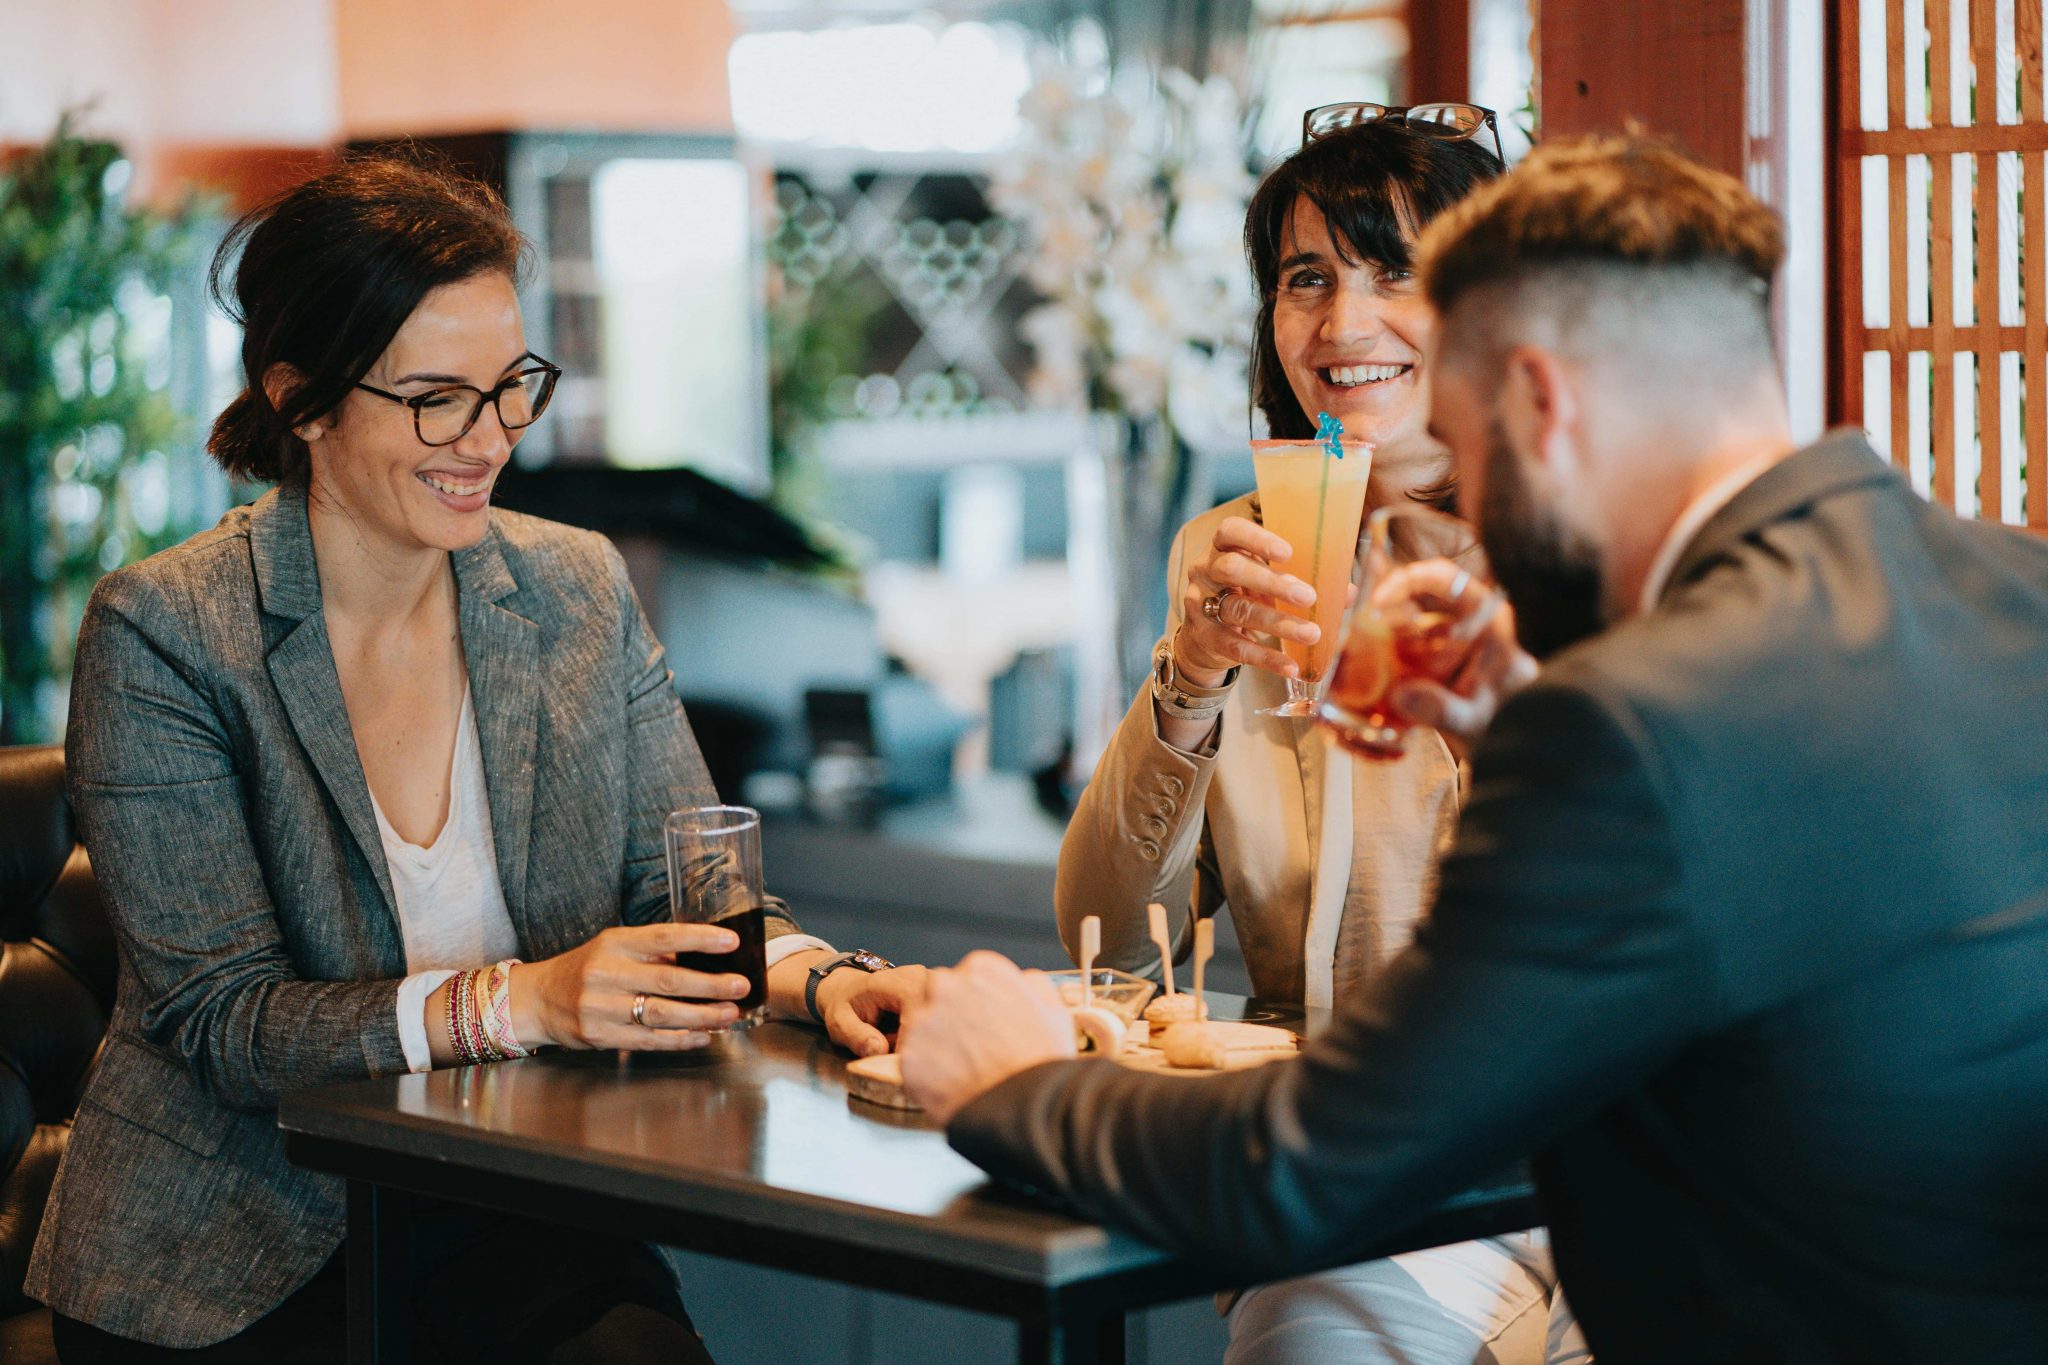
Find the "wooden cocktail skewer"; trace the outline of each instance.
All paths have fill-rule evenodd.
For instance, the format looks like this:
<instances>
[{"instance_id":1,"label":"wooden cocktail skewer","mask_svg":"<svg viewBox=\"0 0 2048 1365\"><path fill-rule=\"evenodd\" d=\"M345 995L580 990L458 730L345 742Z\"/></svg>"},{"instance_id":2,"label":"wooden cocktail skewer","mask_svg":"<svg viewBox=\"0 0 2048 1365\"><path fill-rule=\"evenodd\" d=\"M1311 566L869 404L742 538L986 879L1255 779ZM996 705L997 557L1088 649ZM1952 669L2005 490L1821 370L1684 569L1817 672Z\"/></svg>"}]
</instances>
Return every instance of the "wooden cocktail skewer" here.
<instances>
[{"instance_id":1,"label":"wooden cocktail skewer","mask_svg":"<svg viewBox=\"0 0 2048 1365\"><path fill-rule=\"evenodd\" d=\"M1100 951L1101 922L1099 917L1091 915L1084 918L1081 925L1080 940L1080 962L1082 989L1082 1004L1085 1008L1093 1004L1093 992L1092 973L1094 962Z\"/></svg>"},{"instance_id":2,"label":"wooden cocktail skewer","mask_svg":"<svg viewBox=\"0 0 2048 1365\"><path fill-rule=\"evenodd\" d=\"M1214 923L1211 917L1198 917L1195 926L1193 961L1193 992L1196 1002L1195 1019L1206 1019L1207 1012L1204 991L1204 972L1207 961L1213 955L1214 943Z\"/></svg>"},{"instance_id":3,"label":"wooden cocktail skewer","mask_svg":"<svg viewBox=\"0 0 2048 1365\"><path fill-rule=\"evenodd\" d=\"M1164 982L1164 995L1171 998L1175 993L1171 945L1167 934L1166 911L1163 904L1155 902L1148 904L1148 922L1150 937L1160 951Z\"/></svg>"},{"instance_id":4,"label":"wooden cocktail skewer","mask_svg":"<svg viewBox=\"0 0 2048 1365\"><path fill-rule=\"evenodd\" d=\"M1081 1004L1072 1012L1078 1041L1086 1041L1098 1055L1115 1055L1123 1046L1127 1033L1124 1020L1108 1009L1093 1004L1094 991L1093 974L1095 960L1100 954L1101 922L1098 916L1087 916L1082 922L1080 936Z\"/></svg>"}]
</instances>

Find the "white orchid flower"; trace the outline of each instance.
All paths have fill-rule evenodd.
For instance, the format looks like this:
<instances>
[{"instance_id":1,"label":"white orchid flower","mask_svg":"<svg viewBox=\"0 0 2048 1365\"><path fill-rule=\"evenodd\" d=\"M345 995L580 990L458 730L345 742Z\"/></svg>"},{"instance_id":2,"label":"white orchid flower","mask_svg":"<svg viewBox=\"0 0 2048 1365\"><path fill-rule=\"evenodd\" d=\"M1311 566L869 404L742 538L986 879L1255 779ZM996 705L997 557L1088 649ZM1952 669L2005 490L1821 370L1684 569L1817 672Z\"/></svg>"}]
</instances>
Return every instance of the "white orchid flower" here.
<instances>
[{"instance_id":1,"label":"white orchid flower","mask_svg":"<svg viewBox=\"0 0 2048 1365\"><path fill-rule=\"evenodd\" d=\"M1059 65L1046 58L1019 106L1027 128L1015 153L994 172L988 192L991 204L1017 222L1033 243L1025 274L1048 301L1026 313L1017 326L1034 359L1026 390L1041 405L1078 409L1094 394L1136 417L1168 412L1176 424L1207 433L1242 417L1248 344L1256 304L1241 260L1240 220L1254 180L1247 165L1245 105L1237 90L1222 76L1198 82L1184 72Z\"/></svg>"}]
</instances>

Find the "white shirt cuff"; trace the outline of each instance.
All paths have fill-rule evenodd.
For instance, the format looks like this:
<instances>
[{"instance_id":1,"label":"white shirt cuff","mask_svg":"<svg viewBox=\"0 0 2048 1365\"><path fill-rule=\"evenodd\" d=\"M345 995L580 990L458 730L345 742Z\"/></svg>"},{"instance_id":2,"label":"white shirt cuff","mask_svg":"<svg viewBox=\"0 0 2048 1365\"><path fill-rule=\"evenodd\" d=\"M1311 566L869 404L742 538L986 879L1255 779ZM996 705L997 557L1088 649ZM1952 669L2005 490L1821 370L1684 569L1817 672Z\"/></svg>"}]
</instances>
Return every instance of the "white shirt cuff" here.
<instances>
[{"instance_id":1,"label":"white shirt cuff","mask_svg":"<svg viewBox=\"0 0 2048 1365\"><path fill-rule=\"evenodd\" d=\"M408 976L400 982L396 1005L398 1033L408 1070L417 1073L429 1071L433 1066L431 1048L424 1017L425 1002L441 985L458 974L451 970L430 970Z\"/></svg>"},{"instance_id":2,"label":"white shirt cuff","mask_svg":"<svg viewBox=\"0 0 2048 1365\"><path fill-rule=\"evenodd\" d=\"M835 951L830 944L813 936L800 933L779 935L765 944L765 966L771 968L784 959L798 952L816 950L830 953Z\"/></svg>"}]
</instances>

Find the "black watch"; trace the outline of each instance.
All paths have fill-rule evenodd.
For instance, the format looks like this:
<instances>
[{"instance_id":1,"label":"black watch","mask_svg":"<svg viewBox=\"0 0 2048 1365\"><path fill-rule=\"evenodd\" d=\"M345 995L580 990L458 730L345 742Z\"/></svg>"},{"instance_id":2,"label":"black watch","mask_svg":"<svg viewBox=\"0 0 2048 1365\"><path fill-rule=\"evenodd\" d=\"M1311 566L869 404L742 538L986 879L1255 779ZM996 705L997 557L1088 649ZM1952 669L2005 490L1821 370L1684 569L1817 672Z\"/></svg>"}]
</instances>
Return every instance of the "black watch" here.
<instances>
[{"instance_id":1,"label":"black watch","mask_svg":"<svg viewBox=\"0 0 2048 1365\"><path fill-rule=\"evenodd\" d=\"M832 973L843 968L853 968L869 974L893 968L895 964L875 953L865 950L855 950L834 955L813 966L808 972L804 1000L806 1012L821 1026L824 1022L817 1008L817 993L824 979Z\"/></svg>"}]
</instances>

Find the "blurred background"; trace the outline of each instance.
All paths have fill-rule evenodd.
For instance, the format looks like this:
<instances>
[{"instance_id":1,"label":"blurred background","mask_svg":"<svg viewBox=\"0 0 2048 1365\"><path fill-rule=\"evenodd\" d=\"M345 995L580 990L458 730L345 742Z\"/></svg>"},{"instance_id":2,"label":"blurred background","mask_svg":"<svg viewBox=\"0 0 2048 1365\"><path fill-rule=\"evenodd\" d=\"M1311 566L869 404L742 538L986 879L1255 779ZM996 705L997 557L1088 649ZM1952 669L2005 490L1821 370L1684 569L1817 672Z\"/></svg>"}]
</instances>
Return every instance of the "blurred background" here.
<instances>
[{"instance_id":1,"label":"blurred background","mask_svg":"<svg viewBox=\"0 0 2048 1365\"><path fill-rule=\"evenodd\" d=\"M767 811L774 878L822 933L932 960L988 943L1035 962L1059 956L1048 926L1052 871L1067 810L1143 676L1165 609L1165 551L1186 517L1251 487L1246 355L1253 305L1241 244L1242 208L1261 173L1296 146L1302 110L1333 100L1469 100L1495 109L1511 161L1535 138L1636 123L1743 177L1787 216L1792 250L1779 295L1785 367L1801 432L1861 418L1925 489L1970 513L2047 526L2043 366L2026 371L2028 261L2022 181L2040 173L2040 1L1697 0L580 0L0 0L0 743L60 737L77 616L96 577L201 530L262 489L230 486L199 448L211 417L240 386L237 328L206 301L206 261L235 215L356 148L417 145L494 183L536 248L522 294L531 344L566 370L557 398L498 485L503 504L604 531L622 547L723 795ZM2013 146L1954 179L1928 139ZM1979 72L1998 79L1996 107L1971 100ZM2002 325L1971 329L1978 293ZM1225 933L1222 981L1241 984Z\"/></svg>"},{"instance_id":2,"label":"blurred background","mask_svg":"<svg viewBox=\"0 0 2048 1365\"><path fill-rule=\"evenodd\" d=\"M449 158L495 185L537 250L522 295L531 346L566 370L555 402L498 485L501 503L607 532L624 550L722 793L776 817L769 858L819 931L934 959L985 942L1044 959L1051 869L1067 808L1141 680L1165 609L1165 547L1180 521L1251 486L1246 358L1253 304L1241 247L1242 209L1262 169L1295 147L1303 108L1340 99L1473 98L1497 108L1512 153L1533 132L1534 13L1525 0L1190 0L953 0L594 0L569 6L514 0L0 0L0 296L6 389L0 412L0 742L60 738L77 617L97 576L189 536L262 489L231 486L200 449L210 418L240 388L237 327L206 300L206 263L234 216L354 149L409 144Z\"/></svg>"},{"instance_id":3,"label":"blurred background","mask_svg":"<svg viewBox=\"0 0 2048 1365\"><path fill-rule=\"evenodd\" d=\"M1037 780L1041 804L1056 814L1136 686L1164 607L1162 537L1188 515L1250 486L1245 358L1252 304L1240 243L1243 204L1261 166L1294 147L1302 108L1346 97L1389 101L1408 90L1412 25L1400 0L1207 0L1189 4L989 0L914 7L871 0L611 0L574 6L380 0L6 0L0 72L0 146L9 147L7 445L6 663L0 735L17 742L62 731L68 639L94 576L201 529L257 490L230 488L198 450L208 420L239 386L236 329L204 300L203 266L232 216L352 147L418 142L494 182L538 250L523 296L530 340L567 372L549 417L519 447L507 503L600 528L624 544L729 796L854 814L1000 772ZM1491 101L1519 147L1533 121L1529 9L1517 0L1455 39L1486 46L1479 82L1425 94Z\"/></svg>"},{"instance_id":4,"label":"blurred background","mask_svg":"<svg viewBox=\"0 0 2048 1365\"><path fill-rule=\"evenodd\" d=\"M1263 170L1295 147L1302 110L1322 102L1468 100L1495 109L1511 160L1535 138L1637 124L1742 177L1786 217L1791 252L1777 295L1782 358L1799 434L1859 421L1926 494L1967 515L2048 530L2048 227L2044 227L2043 0L578 0L0 0L0 744L60 737L78 612L98 576L199 531L262 490L230 486L199 450L209 419L240 386L237 328L206 303L205 264L233 216L354 148L416 142L495 183L537 250L522 296L531 345L566 370L556 401L498 485L502 503L609 533L623 549L723 794L766 810L769 881L827 938L936 962L984 945L1052 965L1051 878L1066 810L1140 681L1164 611L1165 548L1181 520L1251 486L1245 352L1253 306L1239 239L1244 201ZM750 1322L741 1307L705 1323L736 1359L959 1360L1002 1354L988 1323L812 1285L801 1321ZM1152 1315L1152 1360L1214 1357L1221 1331L1205 1306ZM1226 933L1218 984L1245 986Z\"/></svg>"}]
</instances>

